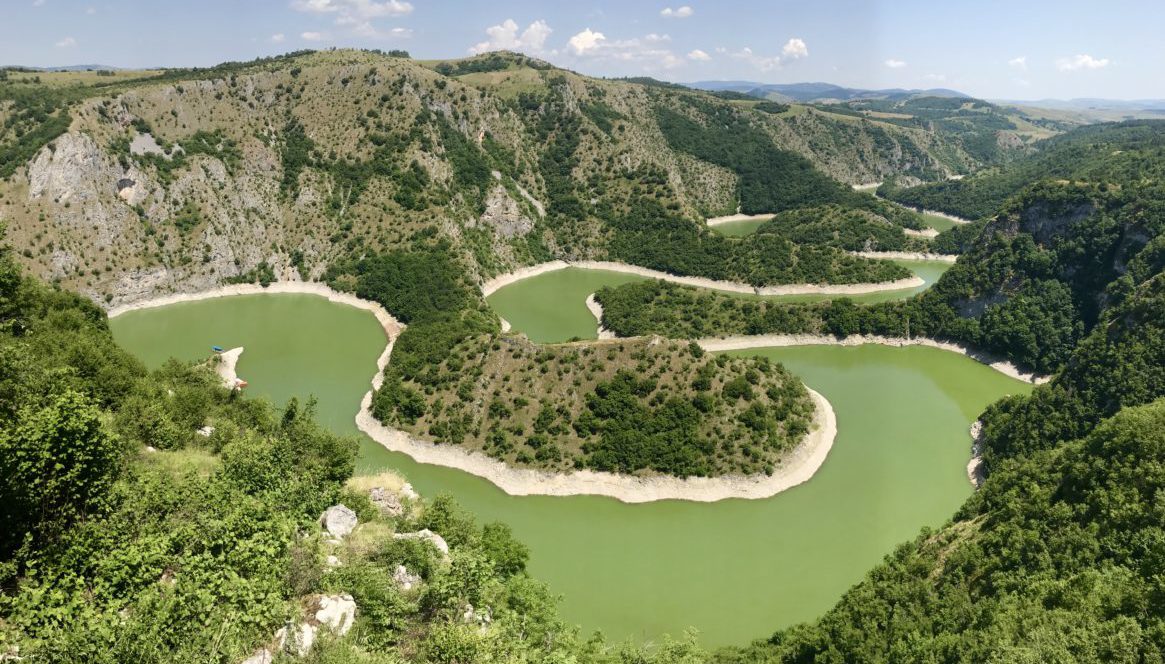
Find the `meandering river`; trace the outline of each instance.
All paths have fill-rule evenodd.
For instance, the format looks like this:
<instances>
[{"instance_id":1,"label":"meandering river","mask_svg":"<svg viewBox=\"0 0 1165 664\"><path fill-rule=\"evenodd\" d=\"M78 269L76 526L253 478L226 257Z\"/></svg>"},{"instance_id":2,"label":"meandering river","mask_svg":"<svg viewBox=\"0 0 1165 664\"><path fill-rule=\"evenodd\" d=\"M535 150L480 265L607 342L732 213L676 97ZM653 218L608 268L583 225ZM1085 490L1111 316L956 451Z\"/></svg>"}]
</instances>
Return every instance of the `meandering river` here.
<instances>
[{"instance_id":1,"label":"meandering river","mask_svg":"<svg viewBox=\"0 0 1165 664\"><path fill-rule=\"evenodd\" d=\"M832 402L840 430L830 456L812 481L766 500L732 500L706 504L673 501L634 505L596 497L511 497L481 479L456 470L417 464L361 436L360 472L392 467L404 473L424 495L449 492L485 520L505 520L531 549L530 571L562 595L565 618L614 638L654 639L695 625L706 645L738 644L769 635L774 629L818 616L897 544L949 518L971 491L964 470L969 454L968 425L985 406L1004 394L1026 392L1029 388L961 355L928 348L811 346L750 351L781 361ZM186 361L207 357L211 345L247 347L238 366L239 375L250 382L249 393L281 403L292 396L316 395L319 420L336 431L359 436L352 421L383 346L384 336L371 314L313 296L282 294L232 297L131 312L110 321L116 339L153 367L172 356ZM594 336L595 322L582 302L596 287L635 279L626 275L565 270L502 288L489 300L517 329L541 340Z\"/></svg>"}]
</instances>

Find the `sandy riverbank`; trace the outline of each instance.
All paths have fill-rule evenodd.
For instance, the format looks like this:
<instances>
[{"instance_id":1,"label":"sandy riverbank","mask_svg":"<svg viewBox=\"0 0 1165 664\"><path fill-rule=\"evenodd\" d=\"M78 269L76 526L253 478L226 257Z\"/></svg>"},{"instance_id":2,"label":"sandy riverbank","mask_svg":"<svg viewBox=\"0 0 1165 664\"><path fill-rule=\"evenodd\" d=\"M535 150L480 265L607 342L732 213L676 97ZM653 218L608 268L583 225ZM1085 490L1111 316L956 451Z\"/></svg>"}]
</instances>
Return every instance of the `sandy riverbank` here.
<instances>
[{"instance_id":1,"label":"sandy riverbank","mask_svg":"<svg viewBox=\"0 0 1165 664\"><path fill-rule=\"evenodd\" d=\"M237 374L237 364L241 355L244 351L244 347L237 347L222 352L217 355L218 359L215 368L216 372L220 377L224 386L231 390L239 387L240 380Z\"/></svg>"},{"instance_id":2,"label":"sandy riverbank","mask_svg":"<svg viewBox=\"0 0 1165 664\"><path fill-rule=\"evenodd\" d=\"M977 420L970 425L970 433L972 440L972 456L967 465L967 473L968 479L976 489L981 487L986 478L983 466L982 451L982 440L981 442L983 424L982 420Z\"/></svg>"},{"instance_id":3,"label":"sandy riverbank","mask_svg":"<svg viewBox=\"0 0 1165 664\"><path fill-rule=\"evenodd\" d=\"M603 309L601 304L597 302L594 292L587 296L585 303L587 308L597 321L597 339L612 339L616 338L615 333L603 327L602 323Z\"/></svg>"},{"instance_id":4,"label":"sandy riverbank","mask_svg":"<svg viewBox=\"0 0 1165 664\"><path fill-rule=\"evenodd\" d=\"M908 236L932 239L939 235L939 230L932 228L927 228L922 230L918 230L906 228L903 228L903 233Z\"/></svg>"},{"instance_id":5,"label":"sandy riverbank","mask_svg":"<svg viewBox=\"0 0 1165 664\"><path fill-rule=\"evenodd\" d=\"M711 227L728 223L744 221L765 220L770 220L776 215L772 213L751 215L738 213L737 214L708 218L705 220L707 225Z\"/></svg>"},{"instance_id":6,"label":"sandy riverbank","mask_svg":"<svg viewBox=\"0 0 1165 664\"><path fill-rule=\"evenodd\" d=\"M747 476L728 476L713 478L637 477L585 470L561 474L512 467L482 454L451 445L440 445L418 439L404 432L385 426L374 418L370 411L371 392L366 394L356 421L359 428L388 449L404 453L421 463L450 467L482 477L511 495L549 495L553 496L596 495L611 497L626 503L641 503L662 500L683 500L699 502L713 502L730 498L753 499L767 498L809 480L824 462L831 448L837 432L836 417L829 402L820 394L809 389L815 408L814 422L810 432L798 447L769 475Z\"/></svg>"},{"instance_id":7,"label":"sandy riverbank","mask_svg":"<svg viewBox=\"0 0 1165 664\"><path fill-rule=\"evenodd\" d=\"M876 259L897 260L934 261L934 262L955 263L957 259L956 255L913 252L887 251L863 251L861 252L850 252L854 255L866 258Z\"/></svg>"},{"instance_id":8,"label":"sandy riverbank","mask_svg":"<svg viewBox=\"0 0 1165 664\"><path fill-rule=\"evenodd\" d=\"M379 304L371 301L361 299L352 294L335 291L323 283L311 282L285 281L273 283L266 287L255 284L236 284L194 293L177 293L121 305L108 311L108 317L113 318L131 311L153 308L174 304L241 295L268 294L305 294L321 296L331 301L371 312L390 336L395 337L405 327Z\"/></svg>"},{"instance_id":9,"label":"sandy riverbank","mask_svg":"<svg viewBox=\"0 0 1165 664\"><path fill-rule=\"evenodd\" d=\"M968 219L956 216L946 213L938 211L919 208L911 208L922 214L931 215L947 219L957 224L965 224L972 223L973 220Z\"/></svg>"},{"instance_id":10,"label":"sandy riverbank","mask_svg":"<svg viewBox=\"0 0 1165 664\"><path fill-rule=\"evenodd\" d=\"M1035 384L1045 383L1051 378L1022 371L1010 362L986 353L957 344L922 337L900 338L871 335L857 335L841 338L825 335L802 334L798 335L772 335L735 336L716 338L706 338L698 340L699 345L707 351L718 351L773 347L820 345L856 346L867 344L885 345L894 347L925 346L962 354L1014 379Z\"/></svg>"},{"instance_id":11,"label":"sandy riverbank","mask_svg":"<svg viewBox=\"0 0 1165 664\"><path fill-rule=\"evenodd\" d=\"M855 191L868 191L875 190L883 184L882 180L877 182L856 184L851 185Z\"/></svg>"},{"instance_id":12,"label":"sandy riverbank","mask_svg":"<svg viewBox=\"0 0 1165 664\"><path fill-rule=\"evenodd\" d=\"M797 284L757 287L745 283L718 281L705 278L680 276L628 264L605 261L583 261L569 262L558 260L522 268L490 279L481 286L482 294L487 297L501 288L525 279L570 267L624 273L696 287L729 292L763 295L803 295L812 294L835 295L855 295L912 288L924 285L925 281L916 275L895 281L887 282L852 284Z\"/></svg>"}]
</instances>

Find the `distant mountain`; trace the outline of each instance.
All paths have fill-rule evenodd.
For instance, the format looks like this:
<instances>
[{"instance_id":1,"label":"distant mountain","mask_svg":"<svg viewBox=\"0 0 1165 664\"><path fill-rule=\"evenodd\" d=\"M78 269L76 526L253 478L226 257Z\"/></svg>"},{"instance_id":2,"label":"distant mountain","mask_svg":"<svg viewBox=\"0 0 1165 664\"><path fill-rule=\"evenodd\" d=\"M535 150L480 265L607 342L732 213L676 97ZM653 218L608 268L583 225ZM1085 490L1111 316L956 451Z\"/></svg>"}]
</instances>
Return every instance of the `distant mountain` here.
<instances>
[{"instance_id":1,"label":"distant mountain","mask_svg":"<svg viewBox=\"0 0 1165 664\"><path fill-rule=\"evenodd\" d=\"M1066 100L1058 99L1020 100L1000 100L995 103L1051 109L1074 110L1102 110L1125 111L1165 111L1165 99L1153 99L1123 100L1096 98L1075 98Z\"/></svg>"},{"instance_id":2,"label":"distant mountain","mask_svg":"<svg viewBox=\"0 0 1165 664\"><path fill-rule=\"evenodd\" d=\"M9 69L31 71L56 72L100 70L115 71L122 68L107 65L95 64L79 64L53 67L41 67L14 65L6 65L0 66L0 69Z\"/></svg>"},{"instance_id":3,"label":"distant mountain","mask_svg":"<svg viewBox=\"0 0 1165 664\"><path fill-rule=\"evenodd\" d=\"M899 100L923 96L946 97L970 97L962 92L943 88L923 89L866 89L850 88L822 82L812 82L785 84L766 84L757 82L735 80L737 81L700 81L689 83L689 87L711 91L728 91L739 92L776 101L816 102L823 101L847 101L859 99L880 99Z\"/></svg>"}]
</instances>

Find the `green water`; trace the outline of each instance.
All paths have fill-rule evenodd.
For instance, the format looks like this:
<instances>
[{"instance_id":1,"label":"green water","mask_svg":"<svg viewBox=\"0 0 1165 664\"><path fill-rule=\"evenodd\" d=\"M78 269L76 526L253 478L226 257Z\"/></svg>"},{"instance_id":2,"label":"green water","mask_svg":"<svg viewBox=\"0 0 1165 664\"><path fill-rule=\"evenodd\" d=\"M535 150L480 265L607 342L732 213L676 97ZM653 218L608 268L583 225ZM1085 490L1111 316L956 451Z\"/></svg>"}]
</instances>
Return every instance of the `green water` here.
<instances>
[{"instance_id":1,"label":"green water","mask_svg":"<svg viewBox=\"0 0 1165 664\"><path fill-rule=\"evenodd\" d=\"M513 330L525 333L532 340L543 343L561 342L572 338L593 339L597 337L597 322L585 305L587 296L603 287L643 281L644 277L614 272L571 267L525 279L498 290L486 299L496 312L511 323ZM871 303L909 297L930 287L951 265L947 263L930 261L896 261L924 279L924 285L913 288L849 296L854 302ZM819 301L838 297L827 295L766 296L737 293L724 293L731 296L752 299L768 299L792 302Z\"/></svg>"},{"instance_id":2,"label":"green water","mask_svg":"<svg viewBox=\"0 0 1165 664\"><path fill-rule=\"evenodd\" d=\"M770 220L770 218L756 219L728 222L711 226L712 229L724 235L732 237L741 237L749 235L753 233L762 225Z\"/></svg>"},{"instance_id":3,"label":"green water","mask_svg":"<svg viewBox=\"0 0 1165 664\"><path fill-rule=\"evenodd\" d=\"M922 213L923 221L929 226L941 232L949 229L956 225L956 222L942 216L932 214Z\"/></svg>"},{"instance_id":4,"label":"green water","mask_svg":"<svg viewBox=\"0 0 1165 664\"><path fill-rule=\"evenodd\" d=\"M589 630L602 629L609 637L651 639L696 625L706 645L739 644L770 634L774 629L818 616L898 543L914 537L922 526L940 526L971 492L964 471L970 441L966 428L983 407L1003 394L1026 391L1027 387L959 355L927 348L818 347L755 350L782 362L830 400L838 417L839 435L825 464L810 482L766 500L701 504L672 501L633 506L598 497L509 497L486 481L462 472L418 464L362 438L360 471L397 468L425 495L449 492L484 519L505 520L531 549L530 571L564 596L562 607L565 618ZM317 395L320 419L340 432L356 433L352 420L383 346L383 336L371 314L311 296L259 295L190 303L130 313L111 322L116 339L154 367L170 355L185 359L206 357L210 344L247 347L237 368L251 384L248 393L281 402L291 395Z\"/></svg>"}]
</instances>

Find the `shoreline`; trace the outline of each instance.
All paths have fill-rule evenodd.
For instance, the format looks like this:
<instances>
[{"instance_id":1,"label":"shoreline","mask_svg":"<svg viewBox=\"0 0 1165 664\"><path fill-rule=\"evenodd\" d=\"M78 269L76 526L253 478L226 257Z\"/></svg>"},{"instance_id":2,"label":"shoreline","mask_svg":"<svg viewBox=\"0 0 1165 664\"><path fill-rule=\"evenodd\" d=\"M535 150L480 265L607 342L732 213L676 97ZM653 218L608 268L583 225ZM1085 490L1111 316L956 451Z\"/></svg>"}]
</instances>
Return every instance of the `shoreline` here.
<instances>
[{"instance_id":1,"label":"shoreline","mask_svg":"<svg viewBox=\"0 0 1165 664\"><path fill-rule=\"evenodd\" d=\"M905 206L920 213L939 217L947 219L957 224L968 224L975 221L938 211L921 208L916 208L909 206Z\"/></svg>"},{"instance_id":2,"label":"shoreline","mask_svg":"<svg viewBox=\"0 0 1165 664\"><path fill-rule=\"evenodd\" d=\"M901 338L872 335L852 335L841 339L828 335L796 334L747 335L712 337L695 340L706 351L711 352L759 348L816 345L857 346L868 344L882 345L891 347L924 346L957 353L979 362L1013 379L1037 385L1047 382L1051 377L1021 371L1012 363L989 354L956 343L940 341L924 337Z\"/></svg>"},{"instance_id":3,"label":"shoreline","mask_svg":"<svg viewBox=\"0 0 1165 664\"><path fill-rule=\"evenodd\" d=\"M968 479L975 489L979 489L985 481L986 477L983 465L982 450L982 435L983 421L980 419L972 423L969 430L972 440L972 456L968 463L966 468Z\"/></svg>"},{"instance_id":4,"label":"shoreline","mask_svg":"<svg viewBox=\"0 0 1165 664\"><path fill-rule=\"evenodd\" d=\"M903 233L908 236L932 239L939 235L939 230L929 227L922 230L903 228Z\"/></svg>"},{"instance_id":5,"label":"shoreline","mask_svg":"<svg viewBox=\"0 0 1165 664\"><path fill-rule=\"evenodd\" d=\"M737 213L735 214L709 218L705 220L707 226L712 227L728 223L743 221L765 220L769 220L775 217L775 213L757 214L752 215Z\"/></svg>"},{"instance_id":6,"label":"shoreline","mask_svg":"<svg viewBox=\"0 0 1165 664\"><path fill-rule=\"evenodd\" d=\"M218 353L218 360L215 366L215 370L222 380L224 387L234 390L240 387L240 380L237 374L237 364L244 350L241 346Z\"/></svg>"},{"instance_id":7,"label":"shoreline","mask_svg":"<svg viewBox=\"0 0 1165 664\"><path fill-rule=\"evenodd\" d=\"M758 295L855 295L914 288L925 284L924 280L916 275L895 281L853 284L795 284L757 287L738 282L717 281L701 277L687 277L618 262L588 260L571 262L556 260L522 268L493 278L481 285L482 296L487 297L504 287L535 276L572 267L630 274L652 279L659 279L683 285L722 291Z\"/></svg>"},{"instance_id":8,"label":"shoreline","mask_svg":"<svg viewBox=\"0 0 1165 664\"><path fill-rule=\"evenodd\" d=\"M531 469L512 467L478 452L451 445L442 445L422 440L379 422L370 412L371 392L366 393L356 420L358 429L389 450L404 453L419 463L449 467L483 478L513 496L541 495L552 496L597 495L633 504L667 500L680 500L694 502L714 502L727 499L761 499L769 497L810 480L826 459L837 434L836 417L831 405L823 396L806 386L815 406L813 426L801 443L784 459L771 475L676 478L667 476L639 477L587 470L558 474Z\"/></svg>"},{"instance_id":9,"label":"shoreline","mask_svg":"<svg viewBox=\"0 0 1165 664\"><path fill-rule=\"evenodd\" d=\"M925 261L940 262L954 264L957 259L957 255L914 252L888 251L859 251L861 252L849 252L857 256L874 259L897 260Z\"/></svg>"},{"instance_id":10,"label":"shoreline","mask_svg":"<svg viewBox=\"0 0 1165 664\"><path fill-rule=\"evenodd\" d=\"M586 307L595 318L597 323L597 339L601 340L610 339L615 339L616 335L611 331L606 329L602 324L603 310L602 306L595 298L595 293L590 293L585 300Z\"/></svg>"}]
</instances>

